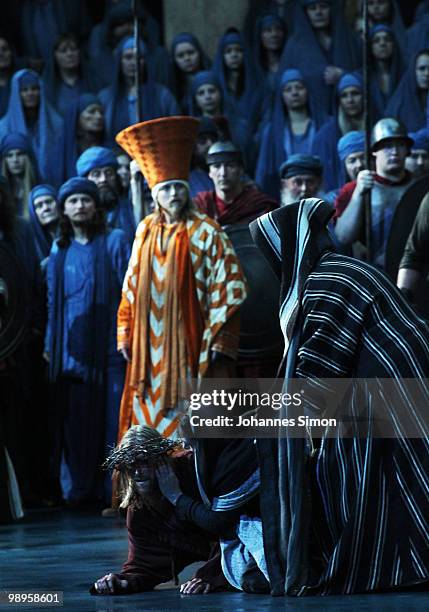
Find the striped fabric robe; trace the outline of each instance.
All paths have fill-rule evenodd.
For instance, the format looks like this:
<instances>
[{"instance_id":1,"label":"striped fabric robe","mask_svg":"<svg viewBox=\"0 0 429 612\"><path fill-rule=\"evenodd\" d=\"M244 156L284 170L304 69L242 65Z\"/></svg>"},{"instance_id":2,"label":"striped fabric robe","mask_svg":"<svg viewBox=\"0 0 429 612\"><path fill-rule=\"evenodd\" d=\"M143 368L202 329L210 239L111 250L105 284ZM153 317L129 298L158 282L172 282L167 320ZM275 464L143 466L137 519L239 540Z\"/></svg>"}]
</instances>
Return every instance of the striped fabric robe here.
<instances>
[{"instance_id":1,"label":"striped fabric robe","mask_svg":"<svg viewBox=\"0 0 429 612\"><path fill-rule=\"evenodd\" d=\"M385 415L401 430L401 417L413 413L418 421L420 438L380 439L373 435L372 403L384 401L380 384L379 396L357 392L353 383L341 407L343 412L367 418L365 434L351 438L321 438L316 456L311 459L309 439L284 439L258 440L261 475L261 508L264 526L265 549L272 593L299 596L374 592L421 584L429 581L429 466L428 417L429 331L398 291L383 274L371 266L331 251L325 227L330 214L326 203L309 198L293 205L290 211L282 209L261 218L250 228L260 247L270 245L274 268L282 275L283 295L280 317L288 347L286 375L307 380L316 385L331 378L368 379L416 379L418 390L413 397L401 394L385 405Z\"/></svg>"}]
</instances>

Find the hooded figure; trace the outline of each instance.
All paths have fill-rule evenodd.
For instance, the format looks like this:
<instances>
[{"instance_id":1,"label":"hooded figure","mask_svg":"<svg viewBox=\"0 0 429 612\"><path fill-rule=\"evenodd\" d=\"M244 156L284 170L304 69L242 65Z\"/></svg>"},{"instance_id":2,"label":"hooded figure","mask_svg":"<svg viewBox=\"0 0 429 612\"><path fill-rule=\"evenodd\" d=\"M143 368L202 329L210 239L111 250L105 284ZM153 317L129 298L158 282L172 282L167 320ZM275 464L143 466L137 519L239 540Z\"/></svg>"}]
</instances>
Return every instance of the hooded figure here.
<instances>
[{"instance_id":1,"label":"hooded figure","mask_svg":"<svg viewBox=\"0 0 429 612\"><path fill-rule=\"evenodd\" d=\"M289 38L283 52L281 63L282 72L287 68L296 68L301 70L312 94L325 112L331 112L335 91L334 86L342 72L353 70L358 67L360 60L359 45L355 35L350 29L345 20L340 5L330 0L325 0L317 5L322 4L329 8L328 25L326 31L330 36L330 47L326 49L322 48L318 38L318 30L312 27L306 11L310 11L316 0L303 0L295 3L294 26L293 34ZM331 84L327 85L325 72L328 67L333 67L341 69L332 80Z\"/></svg>"},{"instance_id":2,"label":"hooded figure","mask_svg":"<svg viewBox=\"0 0 429 612\"><path fill-rule=\"evenodd\" d=\"M335 116L331 118L322 126L315 139L313 153L321 158L324 164L324 180L325 192L338 188L341 183L341 165L337 151L337 141L345 134L350 131L363 129L363 91L360 77L353 74L344 74L337 85L337 110Z\"/></svg>"},{"instance_id":3,"label":"hooded figure","mask_svg":"<svg viewBox=\"0 0 429 612\"><path fill-rule=\"evenodd\" d=\"M105 114L104 109L99 99L95 94L89 93L83 93L79 97L69 108L65 122L65 145L66 167L66 174L69 178L75 175L76 171L76 162L78 158L86 149L96 146L107 146L109 143L106 136L105 121Z\"/></svg>"},{"instance_id":4,"label":"hooded figure","mask_svg":"<svg viewBox=\"0 0 429 612\"><path fill-rule=\"evenodd\" d=\"M260 88L264 91L265 97L270 92L269 100L264 106L264 111L269 111L272 105L279 79L282 73L280 69L280 61L286 42L288 30L287 23L279 15L270 13L262 15L258 18L254 27L252 42L253 62Z\"/></svg>"},{"instance_id":5,"label":"hooded figure","mask_svg":"<svg viewBox=\"0 0 429 612\"><path fill-rule=\"evenodd\" d=\"M52 246L53 238L52 234L46 227L41 224L38 214L36 213L35 200L38 198L47 196L55 201L55 213L57 213L57 206L56 202L57 198L57 192L52 186L45 184L36 185L31 191L28 197L28 206L35 246L38 257L41 262L48 257ZM58 220L58 213L57 216L57 222Z\"/></svg>"},{"instance_id":6,"label":"hooded figure","mask_svg":"<svg viewBox=\"0 0 429 612\"><path fill-rule=\"evenodd\" d=\"M408 60L411 61L414 56L422 49L425 49L429 47L429 14L424 14L418 22L413 24L408 30L406 34L406 52Z\"/></svg>"},{"instance_id":7,"label":"hooded figure","mask_svg":"<svg viewBox=\"0 0 429 612\"><path fill-rule=\"evenodd\" d=\"M112 64L114 60L114 51L123 39L133 35L134 21L133 7L131 0L118 0L107 7L102 21L93 28L88 43L88 57L90 58L91 74L97 85L97 90L110 85L112 77ZM138 12L140 28L140 34L147 47L148 58L147 67L150 78L164 84L170 85L171 77L167 50L160 46L160 28L158 23L140 2L138 6Z\"/></svg>"},{"instance_id":8,"label":"hooded figure","mask_svg":"<svg viewBox=\"0 0 429 612\"><path fill-rule=\"evenodd\" d=\"M128 37L119 44L115 51L115 61L110 86L99 92L98 96L105 109L106 123L106 129L108 136L112 139L120 131L126 127L135 123L137 119L136 114L136 95L127 91L134 78L134 74L124 74L123 58L130 52L134 52L134 41L133 37ZM146 120L179 114L179 107L171 92L164 86L152 80L146 70L146 77L140 87L140 94L142 118ZM147 64L147 52L144 43L140 42L141 59L145 58L145 67ZM132 73L135 69L131 58L130 67ZM125 82L126 77L130 83Z\"/></svg>"},{"instance_id":9,"label":"hooded figure","mask_svg":"<svg viewBox=\"0 0 429 612\"><path fill-rule=\"evenodd\" d=\"M266 124L263 131L255 178L261 189L275 198L279 198L279 183L278 170L281 165L290 155L298 153L311 154L317 132L322 126L326 120L327 116L313 95L301 71L294 69L288 69L283 74L278 87L273 112L270 119ZM288 84L300 83L306 89L306 101L305 105L308 115L307 126L303 134L294 134L292 127L288 110L284 98L284 90ZM302 108L298 109L302 112Z\"/></svg>"},{"instance_id":10,"label":"hooded figure","mask_svg":"<svg viewBox=\"0 0 429 612\"><path fill-rule=\"evenodd\" d=\"M47 62L46 60L43 75L43 79L45 83L45 89L49 102L65 120L70 108L75 105L78 101L80 95L85 92L93 91L96 85L91 78L83 57L83 50L77 37L73 34L66 34L59 36L55 43L51 54ZM75 80L73 84L67 82L62 78L61 69L73 74Z\"/></svg>"},{"instance_id":11,"label":"hooded figure","mask_svg":"<svg viewBox=\"0 0 429 612\"><path fill-rule=\"evenodd\" d=\"M172 41L170 54L172 67L173 79L173 88L176 98L185 114L190 114L190 110L192 105L192 97L191 86L193 78L197 72L210 69L211 64L210 60L204 51L199 41L193 33L183 32L175 36Z\"/></svg>"},{"instance_id":12,"label":"hooded figure","mask_svg":"<svg viewBox=\"0 0 429 612\"><path fill-rule=\"evenodd\" d=\"M263 216L250 225L253 238L281 281L280 322L286 346L283 362L284 392L293 390L293 378L304 392L305 400L298 409L285 406L279 416L292 418L302 414L324 417L329 406L340 423L338 429L324 428L319 439L313 439L311 428L297 438L280 431L278 437L257 440L261 482L260 497L266 561L272 594L296 596L370 593L427 583L429 576L427 549L428 532L425 517L429 516L428 479L429 467L428 422L424 412L428 402L429 345L427 328L386 276L371 266L334 252L327 226L333 209L318 199L305 199ZM345 384L337 406L333 400L334 380L341 378ZM378 416L395 432L390 438L382 438ZM415 434L407 438L406 431L411 424ZM403 380L417 379L408 387Z\"/></svg>"},{"instance_id":13,"label":"hooded figure","mask_svg":"<svg viewBox=\"0 0 429 612\"><path fill-rule=\"evenodd\" d=\"M16 71L16 54L11 44L8 39L4 34L0 33L0 73L4 81L0 86L0 118L4 115L7 110L11 87L11 81L13 73Z\"/></svg>"},{"instance_id":14,"label":"hooded figure","mask_svg":"<svg viewBox=\"0 0 429 612\"><path fill-rule=\"evenodd\" d=\"M246 167L250 172L253 167L254 161L254 149L252 146L252 139L253 135L250 122L244 117L239 115L231 104L228 99L224 100L220 82L216 75L213 71L202 71L196 74L192 82L192 101L191 114L196 117L207 116L215 120L219 127L219 131L222 132L222 123L225 133L221 135L223 140L231 140L244 152L246 160ZM209 108L205 106L205 100L202 104L198 99L202 91L207 101L208 95L203 92L209 88L212 104Z\"/></svg>"},{"instance_id":15,"label":"hooded figure","mask_svg":"<svg viewBox=\"0 0 429 612\"><path fill-rule=\"evenodd\" d=\"M92 25L88 10L88 3L84 0L72 0L65 2L57 2L53 0L25 0L21 9L21 21L22 35L21 39L24 54L36 58L42 58L45 62L49 61L55 42L60 34L71 32L83 37L88 34Z\"/></svg>"},{"instance_id":16,"label":"hooded figure","mask_svg":"<svg viewBox=\"0 0 429 612\"><path fill-rule=\"evenodd\" d=\"M392 28L383 24L372 27L369 33L372 60L369 65L370 75L370 83L371 103L374 107L374 111L373 115L378 118L384 116L386 107L396 88L404 71L404 64L399 46Z\"/></svg>"},{"instance_id":17,"label":"hooded figure","mask_svg":"<svg viewBox=\"0 0 429 612\"><path fill-rule=\"evenodd\" d=\"M385 116L391 116L401 120L404 124L409 132L418 131L426 126L426 116L427 96L429 89L429 49L421 49L410 62L406 71L402 77L385 110Z\"/></svg>"},{"instance_id":18,"label":"hooded figure","mask_svg":"<svg viewBox=\"0 0 429 612\"><path fill-rule=\"evenodd\" d=\"M225 103L233 109L238 116L243 116L249 119L252 125L258 122L264 92L261 87L261 83L257 81L257 76L250 53L246 47L243 36L235 28L229 28L221 38L219 42L214 62L213 71L216 75L220 83ZM235 80L234 91L232 87L232 80L235 76ZM225 57L232 52L235 56ZM227 65L232 62L231 67Z\"/></svg>"},{"instance_id":19,"label":"hooded figure","mask_svg":"<svg viewBox=\"0 0 429 612\"><path fill-rule=\"evenodd\" d=\"M28 195L30 191L39 180L39 174L38 165L34 155L30 140L27 136L19 133L11 133L4 136L0 142L0 151L1 161L0 172L8 182L12 194L15 202L15 209L18 216L28 219L29 211L27 205Z\"/></svg>"},{"instance_id":20,"label":"hooded figure","mask_svg":"<svg viewBox=\"0 0 429 612\"><path fill-rule=\"evenodd\" d=\"M46 98L43 81L34 71L25 69L17 72L13 78L10 98L7 112L0 121L0 138L11 132L18 132L27 136L31 143L38 165L41 177L56 187L61 183L64 175L64 127L63 120L50 105ZM32 98L31 119L26 117L26 111L21 92L25 89L32 89Z\"/></svg>"}]
</instances>

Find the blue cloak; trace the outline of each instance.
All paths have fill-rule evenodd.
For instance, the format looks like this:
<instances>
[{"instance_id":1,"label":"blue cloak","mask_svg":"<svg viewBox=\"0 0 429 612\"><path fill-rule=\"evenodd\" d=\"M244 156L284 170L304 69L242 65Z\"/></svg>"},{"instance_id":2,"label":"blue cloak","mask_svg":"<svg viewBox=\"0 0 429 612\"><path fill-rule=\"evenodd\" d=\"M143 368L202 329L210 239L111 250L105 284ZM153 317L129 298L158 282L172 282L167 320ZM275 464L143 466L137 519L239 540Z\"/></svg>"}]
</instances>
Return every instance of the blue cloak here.
<instances>
[{"instance_id":1,"label":"blue cloak","mask_svg":"<svg viewBox=\"0 0 429 612\"><path fill-rule=\"evenodd\" d=\"M41 176L44 180L57 187L62 183L64 175L64 125L62 119L47 101L42 80L34 71L24 69L15 73L12 80L11 93L7 112L0 121L0 139L6 134L12 132L18 132L27 136L30 140L38 165ZM34 126L27 125L20 95L20 78L29 74L38 79L40 90L40 102L38 118Z\"/></svg>"},{"instance_id":2,"label":"blue cloak","mask_svg":"<svg viewBox=\"0 0 429 612\"><path fill-rule=\"evenodd\" d=\"M357 68L361 64L360 49L360 44L356 36L345 20L341 6L337 3L331 3L331 24L332 44L328 53L320 45L308 18L302 7L298 1L295 5L294 24L294 31L284 48L281 63L282 72L287 68L296 68L301 70L312 93L317 98L319 103L328 114L332 110L335 93L335 87L326 85L324 81L324 72L327 66L338 66L348 72Z\"/></svg>"}]
</instances>

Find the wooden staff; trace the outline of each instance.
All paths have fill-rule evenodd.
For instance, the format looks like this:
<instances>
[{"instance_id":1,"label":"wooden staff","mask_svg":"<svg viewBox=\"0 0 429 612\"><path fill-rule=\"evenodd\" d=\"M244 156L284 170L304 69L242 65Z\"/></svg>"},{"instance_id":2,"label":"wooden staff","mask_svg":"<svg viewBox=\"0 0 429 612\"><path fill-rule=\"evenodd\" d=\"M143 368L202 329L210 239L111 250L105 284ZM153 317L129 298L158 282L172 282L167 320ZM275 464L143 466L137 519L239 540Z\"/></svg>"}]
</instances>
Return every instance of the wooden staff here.
<instances>
[{"instance_id":1,"label":"wooden staff","mask_svg":"<svg viewBox=\"0 0 429 612\"><path fill-rule=\"evenodd\" d=\"M370 135L371 130L370 83L369 65L370 61L369 19L368 6L368 0L363 0L363 74L364 110L365 153L365 165L368 170L372 170L372 162ZM372 262L372 219L371 190L368 190L364 195L365 234L365 238L367 251L367 261Z\"/></svg>"}]
</instances>

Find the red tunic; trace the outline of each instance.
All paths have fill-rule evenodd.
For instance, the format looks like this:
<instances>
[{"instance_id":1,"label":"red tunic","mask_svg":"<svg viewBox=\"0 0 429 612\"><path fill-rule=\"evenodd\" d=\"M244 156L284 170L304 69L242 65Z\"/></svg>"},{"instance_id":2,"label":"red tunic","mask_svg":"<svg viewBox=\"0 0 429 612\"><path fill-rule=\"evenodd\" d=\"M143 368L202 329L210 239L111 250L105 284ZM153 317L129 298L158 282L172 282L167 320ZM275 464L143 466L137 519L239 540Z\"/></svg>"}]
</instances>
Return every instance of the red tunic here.
<instances>
[{"instance_id":1,"label":"red tunic","mask_svg":"<svg viewBox=\"0 0 429 612\"><path fill-rule=\"evenodd\" d=\"M278 208L279 204L269 196L253 186L248 186L230 203L226 203L216 195L215 191L201 192L194 198L194 202L198 207L200 211L205 213L216 220L221 225L225 225L237 223L248 223L265 213L269 212Z\"/></svg>"}]
</instances>

